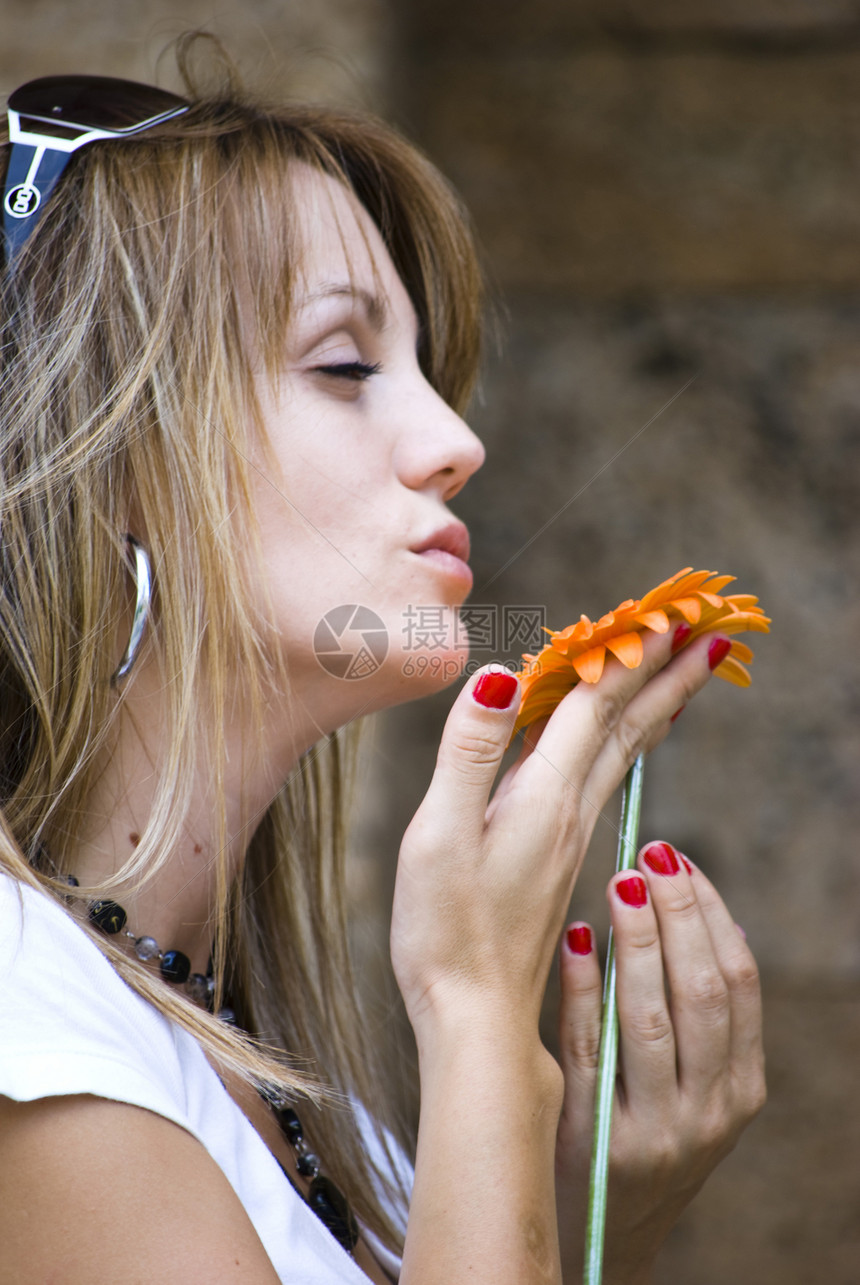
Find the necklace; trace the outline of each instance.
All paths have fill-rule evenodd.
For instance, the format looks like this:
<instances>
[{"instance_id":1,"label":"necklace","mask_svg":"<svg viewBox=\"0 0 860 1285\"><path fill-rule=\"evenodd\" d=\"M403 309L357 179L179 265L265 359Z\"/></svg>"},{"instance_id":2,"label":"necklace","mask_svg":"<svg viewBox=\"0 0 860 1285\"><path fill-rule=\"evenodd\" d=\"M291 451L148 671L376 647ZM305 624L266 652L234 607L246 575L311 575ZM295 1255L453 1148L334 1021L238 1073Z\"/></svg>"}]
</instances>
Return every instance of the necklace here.
<instances>
[{"instance_id":1,"label":"necklace","mask_svg":"<svg viewBox=\"0 0 860 1285\"><path fill-rule=\"evenodd\" d=\"M107 935L112 936L122 933L132 942L135 953L141 962L158 961L160 974L164 980L174 985L186 985L189 996L197 1003L211 1010L214 993L214 977L192 972L189 957L179 950L162 951L154 938L148 935L137 936L127 929L128 916L123 907L114 901L107 899L100 899L87 904L87 909L89 920ZM79 887L78 881L74 876L67 876L68 886Z\"/></svg>"},{"instance_id":2,"label":"necklace","mask_svg":"<svg viewBox=\"0 0 860 1285\"><path fill-rule=\"evenodd\" d=\"M351 1254L359 1240L359 1228L346 1198L334 1182L320 1173L320 1158L311 1151L305 1140L303 1126L294 1108L279 1090L260 1085L258 1090L262 1098L271 1107L282 1133L293 1149L299 1174L311 1180L307 1197L301 1197L346 1251ZM282 1170L291 1182L289 1172L281 1165Z\"/></svg>"},{"instance_id":3,"label":"necklace","mask_svg":"<svg viewBox=\"0 0 860 1285\"><path fill-rule=\"evenodd\" d=\"M293 1184L289 1173L279 1160L280 1167L299 1195L343 1248L351 1254L359 1240L359 1228L346 1198L334 1182L321 1174L320 1158L306 1144L302 1123L290 1101L279 1090L266 1086L258 1086L259 1094L272 1110L284 1137L295 1152L297 1173L311 1181L306 1198ZM175 985L186 985L189 996L196 1002L212 1010L215 986L211 963L207 976L192 973L188 957L178 949L162 952L156 940L149 935L137 936L126 928L128 917L123 907L108 898L88 903L89 920L109 936L122 933L131 940L137 957L143 962L159 961L159 970L163 979ZM235 1018L231 1008L223 1008L218 1015L223 1021L234 1022ZM68 886L80 886L74 876L67 876Z\"/></svg>"}]
</instances>

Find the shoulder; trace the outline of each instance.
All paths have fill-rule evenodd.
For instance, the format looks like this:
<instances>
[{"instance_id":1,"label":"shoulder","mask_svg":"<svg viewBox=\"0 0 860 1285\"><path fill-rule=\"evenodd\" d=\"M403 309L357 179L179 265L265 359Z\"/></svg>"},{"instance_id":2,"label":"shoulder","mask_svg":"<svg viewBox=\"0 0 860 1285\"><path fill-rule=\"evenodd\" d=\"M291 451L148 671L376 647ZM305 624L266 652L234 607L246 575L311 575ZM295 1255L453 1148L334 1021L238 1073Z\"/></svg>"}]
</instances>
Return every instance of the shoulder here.
<instances>
[{"instance_id":1,"label":"shoulder","mask_svg":"<svg viewBox=\"0 0 860 1285\"><path fill-rule=\"evenodd\" d=\"M0 1172L15 1175L0 1200L0 1238L3 1244L3 1278L27 1283L50 1279L60 1269L69 1282L124 1279L145 1269L150 1281L250 1280L268 1285L276 1279L261 1243L228 1180L183 1124L182 1058L170 1023L126 986L73 918L47 896L0 874Z\"/></svg>"},{"instance_id":2,"label":"shoulder","mask_svg":"<svg viewBox=\"0 0 860 1285\"><path fill-rule=\"evenodd\" d=\"M0 873L0 1023L4 1036L0 1059L0 1094L24 1102L56 1094L89 1093L130 1102L172 1115L181 1108L184 1096L181 1063L174 1027L126 985L74 919L51 898Z\"/></svg>"},{"instance_id":3,"label":"shoulder","mask_svg":"<svg viewBox=\"0 0 860 1285\"><path fill-rule=\"evenodd\" d=\"M91 1281L147 1280L152 1285L183 1280L188 1285L208 1285L212 1281L250 1285L277 1285L277 1276L253 1226L224 1175L190 1135L158 1115L123 1104L83 1095L14 1104L0 1096L0 1170L16 1179L4 1184L0 1212L0 1235L3 1245L2 1280L27 1285L60 1278L69 1285L91 1285Z\"/></svg>"},{"instance_id":4,"label":"shoulder","mask_svg":"<svg viewBox=\"0 0 860 1285\"><path fill-rule=\"evenodd\" d=\"M319 1285L365 1279L281 1173L277 1162L223 1086L193 1036L171 1023L125 984L91 940L59 903L0 874L0 1186L1 1280L42 1282L61 1266L70 1285L143 1276L155 1285L181 1278L189 1285L211 1281ZM33 1248L20 1238L33 1226L40 1227L38 1271ZM66 1266L80 1228L80 1278ZM15 1173L15 1183L2 1185L2 1175ZM68 1243L61 1240L59 1228L71 1229Z\"/></svg>"}]
</instances>

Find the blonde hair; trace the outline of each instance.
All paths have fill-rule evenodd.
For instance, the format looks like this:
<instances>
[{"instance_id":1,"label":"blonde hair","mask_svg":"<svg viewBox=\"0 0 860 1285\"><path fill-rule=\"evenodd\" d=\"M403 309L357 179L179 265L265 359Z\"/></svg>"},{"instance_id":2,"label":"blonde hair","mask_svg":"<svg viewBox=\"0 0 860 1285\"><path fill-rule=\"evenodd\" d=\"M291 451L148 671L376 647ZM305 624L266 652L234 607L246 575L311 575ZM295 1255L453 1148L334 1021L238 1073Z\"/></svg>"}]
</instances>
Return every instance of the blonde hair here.
<instances>
[{"instance_id":1,"label":"blonde hair","mask_svg":"<svg viewBox=\"0 0 860 1285\"><path fill-rule=\"evenodd\" d=\"M347 184L374 220L418 311L421 367L440 394L459 411L469 398L478 361L480 280L468 224L455 196L430 163L391 129L370 117L303 105L266 110L233 94L195 99L186 115L133 139L90 145L73 156L41 223L2 284L2 446L0 450L0 807L0 866L12 876L68 903L72 844L123 706L109 683L118 658L110 650L129 619L129 578L122 547L131 503L147 542L155 573L157 623L146 644L163 677L168 735L152 813L131 858L115 877L82 897L152 878L179 841L191 798L193 765L207 736L212 747L229 705L229 674L249 674L249 699L261 709L270 683L282 680L265 624L251 607L245 587L258 554L248 502L248 436L260 423L240 299L252 298L252 343L274 375L290 319L291 289L302 250L290 210L290 166L301 161ZM216 1062L248 1078L313 1098L354 1095L381 1125L387 1121L380 1066L363 1028L349 956L344 884L343 809L354 737L348 728L308 752L255 830L240 883L227 886L225 818L217 847L216 973L252 1040L198 1009L99 934L93 937L129 985L197 1038ZM359 1217L394 1247L398 1238L374 1185L390 1188L367 1157L353 1113L347 1107L319 1112L312 1129L327 1171L342 1186ZM38 858L44 844L52 855L50 869Z\"/></svg>"}]
</instances>

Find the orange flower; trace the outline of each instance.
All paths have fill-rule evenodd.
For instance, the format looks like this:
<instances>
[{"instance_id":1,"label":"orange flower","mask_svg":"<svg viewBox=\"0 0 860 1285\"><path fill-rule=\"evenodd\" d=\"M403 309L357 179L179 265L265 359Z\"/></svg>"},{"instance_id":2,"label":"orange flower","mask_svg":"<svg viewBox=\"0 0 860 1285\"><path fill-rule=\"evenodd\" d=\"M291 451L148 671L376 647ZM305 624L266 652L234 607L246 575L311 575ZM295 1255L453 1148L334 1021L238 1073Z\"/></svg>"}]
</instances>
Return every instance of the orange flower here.
<instances>
[{"instance_id":1,"label":"orange flower","mask_svg":"<svg viewBox=\"0 0 860 1285\"><path fill-rule=\"evenodd\" d=\"M607 650L631 670L640 664L643 656L642 630L647 629L660 634L668 632L671 619L683 618L693 629L687 641L715 629L726 635L747 631L768 633L770 622L752 595L722 595L721 590L735 578L686 568L647 593L641 600L627 600L595 622L583 615L578 623L560 631L546 630L551 640L537 655L523 655L524 666L518 674L522 689L522 702L514 733L550 713L576 682L596 683L602 675ZM716 675L745 688L751 681L743 662L750 663L754 653L743 643L734 639L729 654L714 671Z\"/></svg>"}]
</instances>

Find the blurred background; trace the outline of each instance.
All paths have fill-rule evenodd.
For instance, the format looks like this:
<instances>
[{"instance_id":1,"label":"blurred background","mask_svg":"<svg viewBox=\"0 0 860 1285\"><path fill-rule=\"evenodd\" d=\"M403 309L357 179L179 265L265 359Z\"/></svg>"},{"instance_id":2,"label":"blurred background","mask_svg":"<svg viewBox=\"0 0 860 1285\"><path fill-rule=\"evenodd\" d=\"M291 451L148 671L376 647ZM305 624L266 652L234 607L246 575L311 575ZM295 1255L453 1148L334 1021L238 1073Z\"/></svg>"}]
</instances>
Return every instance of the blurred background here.
<instances>
[{"instance_id":1,"label":"blurred background","mask_svg":"<svg viewBox=\"0 0 860 1285\"><path fill-rule=\"evenodd\" d=\"M492 285L495 320L472 422L487 444L489 463L454 506L472 529L476 605L540 608L557 629L585 612L594 617L688 565L737 574L739 590L757 593L774 622L770 638L757 638L751 690L711 683L648 764L643 836L675 842L710 874L747 933L764 975L769 1105L678 1225L660 1263L659 1284L854 1285L860 1280L860 897L858 753L860 749L858 482L860 478L860 7L855 0L365 0L244 0L241 5L182 0L0 0L0 91L39 75L74 69L179 85L165 45L187 27L202 26L225 40L251 86L271 95L295 94L374 109L401 126L453 180L473 213ZM399 838L424 792L451 692L381 718L363 762L362 813L352 865L358 949L380 1031L402 1021L385 970L387 914ZM599 824L573 909L605 935L604 887L614 866L616 803ZM475 660L516 659L523 645L501 636ZM554 1040L552 986L544 1037Z\"/></svg>"}]
</instances>

